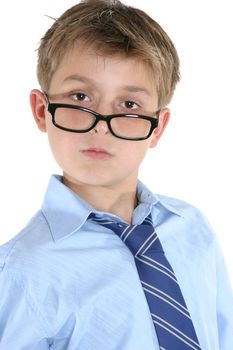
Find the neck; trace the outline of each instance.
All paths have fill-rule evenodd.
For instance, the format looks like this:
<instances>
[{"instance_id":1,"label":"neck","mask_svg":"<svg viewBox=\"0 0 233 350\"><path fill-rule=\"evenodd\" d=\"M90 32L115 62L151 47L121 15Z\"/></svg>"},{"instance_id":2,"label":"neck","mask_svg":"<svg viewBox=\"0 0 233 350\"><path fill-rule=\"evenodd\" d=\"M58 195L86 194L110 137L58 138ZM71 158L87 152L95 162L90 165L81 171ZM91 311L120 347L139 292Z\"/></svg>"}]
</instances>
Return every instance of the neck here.
<instances>
[{"instance_id":1,"label":"neck","mask_svg":"<svg viewBox=\"0 0 233 350\"><path fill-rule=\"evenodd\" d=\"M119 184L106 187L100 186L95 186L77 183L63 176L63 183L87 202L98 211L107 212L115 215L130 224L132 223L132 215L134 210L137 205L136 186L136 180L134 184Z\"/></svg>"}]
</instances>

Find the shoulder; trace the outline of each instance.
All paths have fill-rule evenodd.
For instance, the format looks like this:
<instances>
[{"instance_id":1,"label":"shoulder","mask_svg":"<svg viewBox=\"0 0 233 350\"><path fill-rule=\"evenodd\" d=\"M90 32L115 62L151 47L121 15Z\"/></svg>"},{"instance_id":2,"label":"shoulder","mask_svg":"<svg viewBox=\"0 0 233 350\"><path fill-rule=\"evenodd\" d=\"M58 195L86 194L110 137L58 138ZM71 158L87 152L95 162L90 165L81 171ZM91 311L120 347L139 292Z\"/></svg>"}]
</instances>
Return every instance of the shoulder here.
<instances>
[{"instance_id":1,"label":"shoulder","mask_svg":"<svg viewBox=\"0 0 233 350\"><path fill-rule=\"evenodd\" d=\"M45 309L42 304L45 293L50 283L50 279L51 273L49 252L53 250L54 242L48 225L42 212L38 211L23 229L12 239L4 245L0 247L0 290L3 285L4 291L2 298L2 302L11 312L15 304L11 302L14 294L18 304L18 309L14 311L21 313L20 309L24 310L25 314L30 312L32 317L36 316L39 320L41 325L45 324L44 320ZM2 312L0 302L0 313Z\"/></svg>"},{"instance_id":2,"label":"shoulder","mask_svg":"<svg viewBox=\"0 0 233 350\"><path fill-rule=\"evenodd\" d=\"M17 269L20 267L21 272L24 265L25 266L24 262L29 256L33 257L35 251L51 240L51 236L48 225L46 221L42 212L38 211L31 219L28 223L16 236L6 243L0 247L0 271L4 269Z\"/></svg>"},{"instance_id":3,"label":"shoulder","mask_svg":"<svg viewBox=\"0 0 233 350\"><path fill-rule=\"evenodd\" d=\"M48 227L42 213L38 212L29 222L24 229L8 242L0 247L0 288L1 292L0 305L0 327L2 331L0 343L15 349L12 336L19 329L25 320L25 315L27 315L27 328L28 332L23 333L19 341L23 342L22 346L28 344L34 344L38 338L45 339L50 334L52 325L49 322L42 303L43 298L41 297L46 289L42 279L45 277L46 269L40 267L39 261L46 261L44 252L42 255L43 246L48 239L49 235Z\"/></svg>"}]
</instances>

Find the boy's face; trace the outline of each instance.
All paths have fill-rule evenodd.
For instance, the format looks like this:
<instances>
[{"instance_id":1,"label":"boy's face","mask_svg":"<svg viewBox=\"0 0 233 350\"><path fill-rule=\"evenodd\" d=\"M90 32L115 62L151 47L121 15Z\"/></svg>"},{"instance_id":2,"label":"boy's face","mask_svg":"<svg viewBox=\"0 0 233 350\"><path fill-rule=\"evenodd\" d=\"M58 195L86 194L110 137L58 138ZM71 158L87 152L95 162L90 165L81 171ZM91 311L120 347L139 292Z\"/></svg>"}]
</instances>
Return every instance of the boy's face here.
<instances>
[{"instance_id":1,"label":"boy's face","mask_svg":"<svg viewBox=\"0 0 233 350\"><path fill-rule=\"evenodd\" d=\"M124 113L130 113L154 116L157 109L157 96L151 72L143 63L133 58L127 58L120 55L108 56L103 56L99 54L92 48L77 46L63 59L52 78L48 94L51 103L67 103L85 107L105 115ZM52 152L58 164L63 170L65 181L73 187L86 185L110 187L120 185L128 189L136 183L139 167L149 147L155 147L169 119L169 109L163 109L160 113L160 121L159 125L148 139L140 141L131 141L119 139L111 134L105 121L99 121L95 128L85 133L75 133L62 130L53 125L51 115L47 109L47 102L43 94L37 90L32 90L31 95L31 105L34 116L40 130L47 132Z\"/></svg>"}]
</instances>

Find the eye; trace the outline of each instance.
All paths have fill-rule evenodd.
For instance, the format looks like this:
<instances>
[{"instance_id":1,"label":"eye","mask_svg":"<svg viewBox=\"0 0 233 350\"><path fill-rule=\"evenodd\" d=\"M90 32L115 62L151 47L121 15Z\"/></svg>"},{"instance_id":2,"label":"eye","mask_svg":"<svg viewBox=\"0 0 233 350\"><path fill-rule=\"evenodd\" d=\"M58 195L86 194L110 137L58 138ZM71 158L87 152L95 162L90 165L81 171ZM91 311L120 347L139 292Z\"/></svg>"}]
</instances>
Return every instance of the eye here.
<instances>
[{"instance_id":1,"label":"eye","mask_svg":"<svg viewBox=\"0 0 233 350\"><path fill-rule=\"evenodd\" d=\"M139 105L133 101L129 101L131 100L127 101L124 101L123 106L124 104L124 108L134 110L140 107L139 106Z\"/></svg>"},{"instance_id":2,"label":"eye","mask_svg":"<svg viewBox=\"0 0 233 350\"><path fill-rule=\"evenodd\" d=\"M76 101L85 102L91 101L90 100L90 99L85 93L81 92L76 92L78 93L73 93L71 96L72 99Z\"/></svg>"}]
</instances>

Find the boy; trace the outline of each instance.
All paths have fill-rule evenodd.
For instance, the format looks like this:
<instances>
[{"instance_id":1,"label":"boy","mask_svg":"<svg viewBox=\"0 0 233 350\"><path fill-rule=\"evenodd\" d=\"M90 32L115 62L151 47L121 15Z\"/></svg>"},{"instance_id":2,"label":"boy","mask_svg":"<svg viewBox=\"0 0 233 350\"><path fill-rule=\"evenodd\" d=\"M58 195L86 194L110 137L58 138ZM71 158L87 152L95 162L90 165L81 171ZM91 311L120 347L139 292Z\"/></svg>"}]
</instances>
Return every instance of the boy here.
<instances>
[{"instance_id":1,"label":"boy","mask_svg":"<svg viewBox=\"0 0 233 350\"><path fill-rule=\"evenodd\" d=\"M52 176L41 209L32 219L22 232L0 249L0 288L1 292L0 309L0 349L23 350L63 349L98 350L122 349L127 350L182 350L186 349L229 350L233 347L233 298L223 260L215 236L199 211L182 201L152 194L138 179L138 169L148 149L156 146L169 120L170 112L167 107L179 78L179 60L172 42L160 26L142 11L125 6L118 1L86 0L66 11L53 25L42 38L38 53L38 78L42 91L32 90L30 97L32 111L39 129L47 133L54 157L62 169L64 176ZM128 241L134 232L140 232L139 241L145 235L148 227L154 228L135 254ZM159 287L162 280L168 277L171 283L166 284L167 293ZM155 272L161 273L159 278L152 277L151 285L144 280ZM174 316L174 323L170 324L166 319L177 310L180 317ZM145 254L155 243L157 251L150 256ZM188 334L181 328L188 322ZM173 298L179 294L179 302ZM156 260L156 255L161 256L161 260Z\"/></svg>"}]
</instances>

